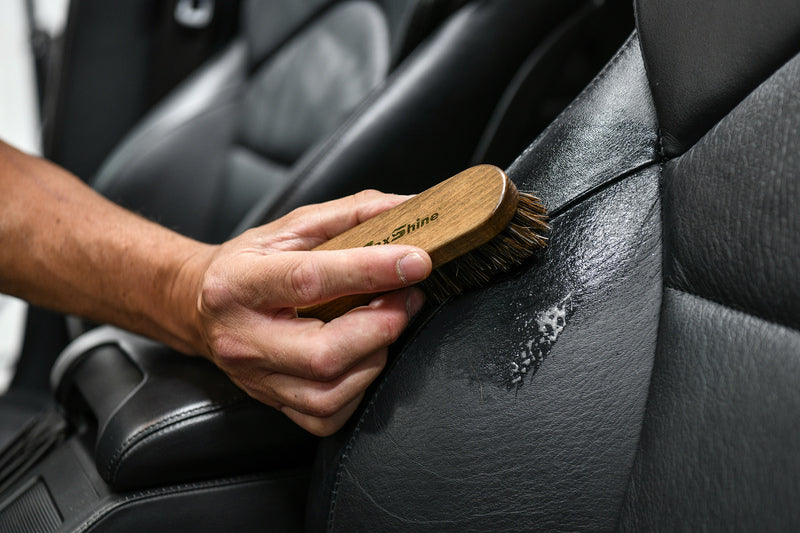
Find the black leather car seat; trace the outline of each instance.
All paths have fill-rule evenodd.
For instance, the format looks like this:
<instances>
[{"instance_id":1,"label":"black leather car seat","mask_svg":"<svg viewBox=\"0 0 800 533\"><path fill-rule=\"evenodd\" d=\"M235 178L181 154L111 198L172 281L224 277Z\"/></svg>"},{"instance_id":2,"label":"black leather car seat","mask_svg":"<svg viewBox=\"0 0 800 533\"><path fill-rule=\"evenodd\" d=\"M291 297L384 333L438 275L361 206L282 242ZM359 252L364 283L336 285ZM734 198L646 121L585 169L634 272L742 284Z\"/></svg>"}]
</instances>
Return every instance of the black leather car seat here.
<instances>
[{"instance_id":1,"label":"black leather car seat","mask_svg":"<svg viewBox=\"0 0 800 533\"><path fill-rule=\"evenodd\" d=\"M109 198L167 226L204 241L219 242L242 230L274 219L299 206L334 199L369 187L401 193L416 193L468 166L479 152L482 162L506 163L580 89L618 45L633 23L629 15L614 23L613 14L627 7L619 0L243 0L240 37L159 105L119 144L91 183ZM46 374L56 356L87 325L34 307L28 312L28 332L13 386L47 389ZM498 124L502 124L504 151L492 147ZM516 95L526 104L506 107L503 100ZM509 114L525 127L508 127ZM539 120L526 120L535 111Z\"/></svg>"},{"instance_id":2,"label":"black leather car seat","mask_svg":"<svg viewBox=\"0 0 800 533\"><path fill-rule=\"evenodd\" d=\"M508 278L431 310L403 340L390 365L347 430L323 442L308 508L308 528L315 531L700 530L797 530L800 525L800 386L800 150L800 11L792 1L719 3L708 0L641 0L637 2L637 31L589 86L507 171L521 189L539 192L553 214L550 247Z\"/></svg>"},{"instance_id":3,"label":"black leather car seat","mask_svg":"<svg viewBox=\"0 0 800 533\"><path fill-rule=\"evenodd\" d=\"M247 228L276 218L301 205L329 200L369 188L401 193L416 193L467 166L484 133L486 127L520 64L533 50L532 67L546 66L535 73L534 84L562 96L565 91L555 56L583 43L588 32L564 32L563 27L607 26L602 2L587 0L243 0L240 36L157 106L116 148L91 182L96 189L118 203L192 237L217 243ZM86 329L86 325L33 307L28 315L28 333L13 386L47 388L46 373L67 342ZM600 50L615 42L618 29L601 31ZM574 82L591 75L590 65L569 69ZM530 142L525 130L513 134L519 144ZM551 102L544 115L555 115ZM589 52L576 54L586 62ZM528 90L535 105L540 99Z\"/></svg>"},{"instance_id":4,"label":"black leather car seat","mask_svg":"<svg viewBox=\"0 0 800 533\"><path fill-rule=\"evenodd\" d=\"M114 200L193 237L208 241L224 241L258 200L260 206L241 227L276 216L270 209L339 197L372 186L400 192L415 192L465 166L495 105L523 58L557 23L586 3L581 0L563 2L508 0L275 0L242 2L242 36L153 111L112 154L93 181L94 187Z\"/></svg>"},{"instance_id":5,"label":"black leather car seat","mask_svg":"<svg viewBox=\"0 0 800 533\"><path fill-rule=\"evenodd\" d=\"M637 6L638 30L584 92L507 170L521 189L539 192L553 215L550 247L504 279L426 312L395 347L392 362L346 430L323 442L309 499L307 527L311 530L361 531L424 530L794 530L798 528L799 373L800 232L797 137L800 132L800 16L792 2L717 4L708 0L641 0ZM105 487L98 510L73 518L83 529L127 530L163 524L165 512L175 521L215 503L213 525L241 517L240 508L255 514L264 507L281 518L272 498L255 499L245 486L271 481L258 475L158 487L129 495L114 493L98 480L79 494L88 500L94 487ZM74 437L70 443L80 461L39 465L30 478L48 481L64 472L92 472L93 462ZM188 402L168 431L148 433L139 449L180 437L182 428L204 424L202 417L190 418ZM122 440L118 455L137 455L137 426L103 424L108 441ZM204 417L225 425L225 408L198 399ZM87 372L85 389L109 388L97 372ZM110 410L106 395L93 397L109 419L128 409ZM9 497L2 518L22 507ZM151 400L138 407L157 410L161 402ZM147 418L138 408L136 422Z\"/></svg>"}]
</instances>

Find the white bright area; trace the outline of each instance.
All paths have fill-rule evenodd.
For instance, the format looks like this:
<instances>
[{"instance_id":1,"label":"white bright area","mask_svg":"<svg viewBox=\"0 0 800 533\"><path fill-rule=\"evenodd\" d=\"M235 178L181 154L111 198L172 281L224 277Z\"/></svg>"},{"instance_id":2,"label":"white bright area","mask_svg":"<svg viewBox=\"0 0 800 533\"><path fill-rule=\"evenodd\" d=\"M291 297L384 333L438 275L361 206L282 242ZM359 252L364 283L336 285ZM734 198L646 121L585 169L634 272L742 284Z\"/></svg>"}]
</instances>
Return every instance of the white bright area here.
<instances>
[{"instance_id":1,"label":"white bright area","mask_svg":"<svg viewBox=\"0 0 800 533\"><path fill-rule=\"evenodd\" d=\"M0 0L0 139L30 153L41 153L40 123L36 97L36 83L33 57L30 44L31 25L28 19L28 8L31 8L36 26L53 36L61 33L64 27L69 0ZM14 369L22 344L26 306L21 300L0 294L0 391L5 390L13 375Z\"/></svg>"}]
</instances>

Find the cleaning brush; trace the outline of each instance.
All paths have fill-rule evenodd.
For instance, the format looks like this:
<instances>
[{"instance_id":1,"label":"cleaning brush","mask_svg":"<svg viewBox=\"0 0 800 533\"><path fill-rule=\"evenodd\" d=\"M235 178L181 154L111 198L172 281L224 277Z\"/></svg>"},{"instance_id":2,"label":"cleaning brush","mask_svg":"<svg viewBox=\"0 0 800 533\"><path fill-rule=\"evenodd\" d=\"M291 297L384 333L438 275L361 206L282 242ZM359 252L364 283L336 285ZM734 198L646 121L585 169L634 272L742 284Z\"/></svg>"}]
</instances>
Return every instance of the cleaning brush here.
<instances>
[{"instance_id":1,"label":"cleaning brush","mask_svg":"<svg viewBox=\"0 0 800 533\"><path fill-rule=\"evenodd\" d=\"M539 199L530 194L518 192L515 186L502 170L492 165L480 165L468 169L442 182L395 207L378 215L318 246L313 250L332 250L389 244L406 244L420 247L430 255L434 271L419 285L434 302L439 302L470 289L484 285L496 275L507 272L546 245L547 214ZM375 294L348 295L325 303L298 309L298 315L329 321L355 307L368 303Z\"/></svg>"}]
</instances>

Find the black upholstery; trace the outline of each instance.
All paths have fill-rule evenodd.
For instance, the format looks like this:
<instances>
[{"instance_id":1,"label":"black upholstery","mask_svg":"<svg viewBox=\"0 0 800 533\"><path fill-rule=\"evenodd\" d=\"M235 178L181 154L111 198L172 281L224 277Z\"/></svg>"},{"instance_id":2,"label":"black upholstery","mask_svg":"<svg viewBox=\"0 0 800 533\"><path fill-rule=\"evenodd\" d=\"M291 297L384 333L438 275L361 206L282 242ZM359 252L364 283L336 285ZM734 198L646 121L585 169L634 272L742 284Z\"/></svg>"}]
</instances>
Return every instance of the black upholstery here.
<instances>
[{"instance_id":1,"label":"black upholstery","mask_svg":"<svg viewBox=\"0 0 800 533\"><path fill-rule=\"evenodd\" d=\"M156 342L105 325L83 335L68 347L59 358L52 372L53 388L60 404L65 407L75 426L80 426L88 416L93 422L95 435L92 454L98 473L110 487L119 492L189 481L210 479L225 476L280 470L309 465L317 440L274 409L254 400L226 379L222 379L217 368L203 358L187 358Z\"/></svg>"},{"instance_id":2,"label":"black upholstery","mask_svg":"<svg viewBox=\"0 0 800 533\"><path fill-rule=\"evenodd\" d=\"M507 278L427 312L396 348L392 362L346 431L323 441L308 506L308 528L315 531L658 530L796 530L800 525L800 455L800 334L797 330L800 316L800 157L796 146L800 128L800 21L791 3L716 2L641 0L637 6L639 30L580 97L507 170L521 189L538 191L554 215L550 247Z\"/></svg>"},{"instance_id":3,"label":"black upholstery","mask_svg":"<svg viewBox=\"0 0 800 533\"><path fill-rule=\"evenodd\" d=\"M240 229L273 218L299 205L336 198L369 187L396 192L416 192L466 166L496 103L526 53L547 35L553 25L584 2L539 0L402 0L277 0L243 2L242 36L167 99L136 128L106 162L93 183L98 190L114 200L189 235L209 242L226 239L250 210Z\"/></svg>"},{"instance_id":4,"label":"black upholstery","mask_svg":"<svg viewBox=\"0 0 800 533\"><path fill-rule=\"evenodd\" d=\"M710 0L639 0L636 31L579 97L507 169L520 189L539 193L552 213L550 246L496 283L424 311L393 348L389 364L346 429L321 442L308 495L306 527L309 531L746 530L792 531L800 528L800 424L800 211L800 91L800 22L788 3L735 2L722 7ZM85 458L75 436L32 472L49 483L47 468L60 472L72 463L58 459L71 450L90 473L99 453L109 482L115 467L137 486L144 470L160 459L158 447L135 449L141 435L178 448L236 420L228 405L241 393L187 364L187 378L174 399L141 385L142 397L127 393L141 378L110 358L95 358L94 364L115 366L116 381L103 382L104 369L91 367L75 384L100 423L95 461ZM195 528L253 527L251 519L204 521L195 514L227 492L233 515L262 517L269 512L297 527L296 515L279 511L297 504L296 494L305 490L306 477L292 475L286 484L270 474L165 486L125 495L103 492L98 512L85 505L63 529L106 524L112 530L164 524L162 513L181 506L170 518ZM400 82L381 94L297 167L307 169L280 196L288 205L314 196L330 176L344 176L374 152L354 141L376 139L385 119L401 131L415 131L406 110ZM179 376L162 357L148 361L147 353L129 356L156 379ZM444 33L457 31L478 13L500 4L488 3L464 12ZM410 82L429 72L423 60L397 76ZM268 218L284 207L257 206L249 220ZM215 411L207 419L193 418L189 409L197 402ZM218 441L228 454L243 439L233 432ZM112 460L119 449L132 464ZM166 455L165 470L181 458ZM290 4L323 9L318 2ZM203 75L227 78L211 69Z\"/></svg>"}]
</instances>

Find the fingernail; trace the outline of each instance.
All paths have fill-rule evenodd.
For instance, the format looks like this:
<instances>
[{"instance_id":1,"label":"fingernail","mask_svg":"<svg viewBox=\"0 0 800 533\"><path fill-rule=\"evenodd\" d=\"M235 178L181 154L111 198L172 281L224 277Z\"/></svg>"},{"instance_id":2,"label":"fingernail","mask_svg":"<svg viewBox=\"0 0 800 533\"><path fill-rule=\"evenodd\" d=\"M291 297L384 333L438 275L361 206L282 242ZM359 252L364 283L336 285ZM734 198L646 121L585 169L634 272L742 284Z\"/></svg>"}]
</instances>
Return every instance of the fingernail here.
<instances>
[{"instance_id":1,"label":"fingernail","mask_svg":"<svg viewBox=\"0 0 800 533\"><path fill-rule=\"evenodd\" d=\"M426 263L418 253L412 252L399 259L396 266L397 273L403 283L414 283L423 279L427 274L428 268Z\"/></svg>"},{"instance_id":2,"label":"fingernail","mask_svg":"<svg viewBox=\"0 0 800 533\"><path fill-rule=\"evenodd\" d=\"M412 288L409 292L406 302L406 306L409 317L412 317L421 310L425 302L425 297L424 293L420 290L416 288Z\"/></svg>"}]
</instances>

